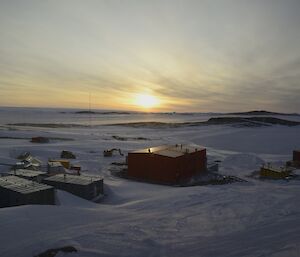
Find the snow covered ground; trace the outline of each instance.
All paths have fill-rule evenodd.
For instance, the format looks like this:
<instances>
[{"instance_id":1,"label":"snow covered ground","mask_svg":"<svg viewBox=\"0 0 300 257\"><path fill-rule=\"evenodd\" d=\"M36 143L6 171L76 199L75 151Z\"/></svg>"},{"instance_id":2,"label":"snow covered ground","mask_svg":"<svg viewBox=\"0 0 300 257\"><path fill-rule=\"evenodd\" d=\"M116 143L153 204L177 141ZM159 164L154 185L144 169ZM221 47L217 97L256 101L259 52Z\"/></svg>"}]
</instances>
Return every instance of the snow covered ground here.
<instances>
[{"instance_id":1,"label":"snow covered ground","mask_svg":"<svg viewBox=\"0 0 300 257\"><path fill-rule=\"evenodd\" d=\"M0 257L21 257L34 256L50 248L72 245L80 251L65 256L95 257L99 256L212 256L251 257L255 256L292 257L300 256L300 180L282 181L260 181L246 177L264 162L283 163L292 158L292 150L300 147L300 126L291 127L281 126L257 127L234 127L227 125L199 126L162 129L134 128L115 126L101 126L103 124L133 121L152 121L177 122L206 120L209 115L174 115L170 117L166 115L116 115L92 116L86 115L80 116L55 110L17 109L0 109L0 163L14 162L17 155L22 152L29 151L44 162L50 157L59 157L61 150L71 150L78 156L74 163L79 163L87 173L103 175L106 195L100 204L93 203L59 190L57 195L60 206L23 206L0 209ZM174 187L135 182L112 176L108 169L111 162L122 161L123 157L116 155L111 158L104 158L102 154L103 150L116 147L125 152L144 147L159 145L167 143L194 143L207 147L209 160L220 160L220 173L237 176L246 179L248 183L187 187ZM88 126L83 127L56 128L11 126L7 123L40 123L80 124ZM45 136L53 138L49 144L32 144L28 139L34 136ZM7 166L0 166L0 172L6 171ZM123 141L117 139L112 136L124 137ZM299 120L299 117L288 117L293 120ZM99 126L89 126L91 123Z\"/></svg>"}]
</instances>

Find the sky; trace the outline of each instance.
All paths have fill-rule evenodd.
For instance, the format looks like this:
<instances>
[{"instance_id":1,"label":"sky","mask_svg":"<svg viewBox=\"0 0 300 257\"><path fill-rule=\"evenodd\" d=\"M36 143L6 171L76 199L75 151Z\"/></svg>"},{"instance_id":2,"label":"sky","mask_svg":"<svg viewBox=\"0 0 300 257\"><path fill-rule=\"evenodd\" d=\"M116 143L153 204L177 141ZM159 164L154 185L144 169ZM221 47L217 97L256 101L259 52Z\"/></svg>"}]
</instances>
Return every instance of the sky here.
<instances>
[{"instance_id":1,"label":"sky","mask_svg":"<svg viewBox=\"0 0 300 257\"><path fill-rule=\"evenodd\" d=\"M199 112L226 112L230 111L265 110L288 112L300 112L300 0L294 0L167 0L63 0L57 1L41 0L0 0L0 106L54 107L87 108L103 109ZM154 102L143 106L142 102L150 98Z\"/></svg>"}]
</instances>

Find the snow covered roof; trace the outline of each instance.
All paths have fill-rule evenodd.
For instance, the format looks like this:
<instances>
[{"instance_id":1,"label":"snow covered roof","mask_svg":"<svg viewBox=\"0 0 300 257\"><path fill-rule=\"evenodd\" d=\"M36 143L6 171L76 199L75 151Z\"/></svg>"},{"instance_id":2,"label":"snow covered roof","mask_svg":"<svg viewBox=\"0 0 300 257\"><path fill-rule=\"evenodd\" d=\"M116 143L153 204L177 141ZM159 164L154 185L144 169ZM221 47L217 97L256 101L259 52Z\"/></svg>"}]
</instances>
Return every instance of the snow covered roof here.
<instances>
[{"instance_id":1,"label":"snow covered roof","mask_svg":"<svg viewBox=\"0 0 300 257\"><path fill-rule=\"evenodd\" d=\"M60 163L62 162L54 161L49 161L48 164L48 166L53 167L62 167L64 166Z\"/></svg>"},{"instance_id":2,"label":"snow covered roof","mask_svg":"<svg viewBox=\"0 0 300 257\"><path fill-rule=\"evenodd\" d=\"M189 153L201 151L205 150L205 148L201 146L197 145L184 145L178 144L174 145L165 145L138 150L131 153L152 153L164 156L175 158L183 155Z\"/></svg>"},{"instance_id":3,"label":"snow covered roof","mask_svg":"<svg viewBox=\"0 0 300 257\"><path fill-rule=\"evenodd\" d=\"M103 180L103 178L99 176L90 176L82 175L64 174L58 174L44 179L44 181L50 181L66 183L71 184L84 185L88 185L93 182Z\"/></svg>"},{"instance_id":4,"label":"snow covered roof","mask_svg":"<svg viewBox=\"0 0 300 257\"><path fill-rule=\"evenodd\" d=\"M1 187L23 194L27 194L35 192L50 189L54 187L38 183L28 180L14 176L3 176L5 177L0 177L0 187Z\"/></svg>"},{"instance_id":5,"label":"snow covered roof","mask_svg":"<svg viewBox=\"0 0 300 257\"><path fill-rule=\"evenodd\" d=\"M41 175L45 175L47 174L46 172L30 170L22 169L18 169L14 171L10 171L9 174L17 176L19 176L31 178L36 177Z\"/></svg>"}]
</instances>

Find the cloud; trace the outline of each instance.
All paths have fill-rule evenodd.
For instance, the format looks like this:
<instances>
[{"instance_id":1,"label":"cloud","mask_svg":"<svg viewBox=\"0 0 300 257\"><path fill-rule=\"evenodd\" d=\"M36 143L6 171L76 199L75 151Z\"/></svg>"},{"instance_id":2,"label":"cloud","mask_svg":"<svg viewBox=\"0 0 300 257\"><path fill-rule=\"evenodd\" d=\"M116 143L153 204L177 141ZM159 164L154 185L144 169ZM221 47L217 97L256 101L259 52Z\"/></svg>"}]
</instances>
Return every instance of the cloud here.
<instances>
[{"instance_id":1,"label":"cloud","mask_svg":"<svg viewBox=\"0 0 300 257\"><path fill-rule=\"evenodd\" d=\"M1 35L0 48L0 101L2 105L59 106L78 107L86 105L87 93L92 92L95 106L99 108L135 108L124 101L136 93L146 91L153 93L163 101L163 110L200 111L229 111L253 109L270 109L280 111L295 111L299 109L300 54L299 1L242 1L166 1L74 1L64 0L57 3L50 1L23 1L1 1L0 16L0 31Z\"/></svg>"}]
</instances>

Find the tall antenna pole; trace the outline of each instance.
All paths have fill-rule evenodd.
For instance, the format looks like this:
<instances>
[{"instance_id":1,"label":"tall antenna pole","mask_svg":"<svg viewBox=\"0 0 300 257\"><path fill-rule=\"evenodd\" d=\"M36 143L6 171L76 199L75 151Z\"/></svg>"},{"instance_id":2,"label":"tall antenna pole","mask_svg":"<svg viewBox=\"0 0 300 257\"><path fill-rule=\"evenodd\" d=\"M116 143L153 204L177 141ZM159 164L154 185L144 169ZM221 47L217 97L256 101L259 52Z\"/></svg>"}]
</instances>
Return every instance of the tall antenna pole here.
<instances>
[{"instance_id":1,"label":"tall antenna pole","mask_svg":"<svg viewBox=\"0 0 300 257\"><path fill-rule=\"evenodd\" d=\"M89 112L91 112L91 93L89 91Z\"/></svg>"},{"instance_id":2,"label":"tall antenna pole","mask_svg":"<svg viewBox=\"0 0 300 257\"><path fill-rule=\"evenodd\" d=\"M89 125L91 129L91 92L89 92Z\"/></svg>"}]
</instances>

